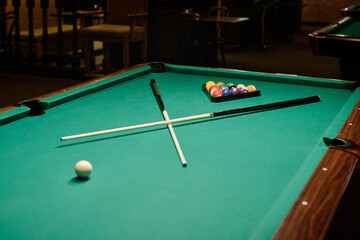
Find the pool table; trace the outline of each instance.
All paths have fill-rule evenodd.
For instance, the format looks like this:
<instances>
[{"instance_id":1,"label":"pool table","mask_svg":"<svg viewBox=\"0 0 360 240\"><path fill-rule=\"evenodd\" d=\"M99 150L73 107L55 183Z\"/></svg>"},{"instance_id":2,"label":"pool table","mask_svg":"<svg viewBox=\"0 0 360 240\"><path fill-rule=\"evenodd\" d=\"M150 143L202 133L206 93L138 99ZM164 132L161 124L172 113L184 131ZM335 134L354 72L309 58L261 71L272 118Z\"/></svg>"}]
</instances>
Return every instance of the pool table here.
<instances>
[{"instance_id":1,"label":"pool table","mask_svg":"<svg viewBox=\"0 0 360 240\"><path fill-rule=\"evenodd\" d=\"M358 17L360 16L360 4L354 4L356 5L352 5L348 7L341 9L342 14L345 18L345 16Z\"/></svg>"},{"instance_id":2,"label":"pool table","mask_svg":"<svg viewBox=\"0 0 360 240\"><path fill-rule=\"evenodd\" d=\"M238 239L322 239L326 234L360 154L360 102L360 90L355 82L288 75L174 65L161 63L150 63L136 66L90 82L27 102L22 106L10 110L4 109L0 115L0 239ZM64 136L160 121L164 119L150 85L150 79L155 79L170 119L241 108L318 95L320 102L282 108L269 109L171 124L187 162L186 168L182 165L167 126L163 125L64 141L59 140ZM221 102L211 102L201 89L207 81L252 85L261 91L262 95ZM93 171L89 179L83 180L76 177L74 167L79 160L87 160L93 165ZM343 139L352 144L341 144Z\"/></svg>"},{"instance_id":3,"label":"pool table","mask_svg":"<svg viewBox=\"0 0 360 240\"><path fill-rule=\"evenodd\" d=\"M360 52L360 19L356 17L346 17L336 22L309 34L310 43L312 52L315 55L330 56L340 58L340 65L341 75L343 79L358 81L360 81L360 75L358 68L360 61L357 54Z\"/></svg>"}]
</instances>

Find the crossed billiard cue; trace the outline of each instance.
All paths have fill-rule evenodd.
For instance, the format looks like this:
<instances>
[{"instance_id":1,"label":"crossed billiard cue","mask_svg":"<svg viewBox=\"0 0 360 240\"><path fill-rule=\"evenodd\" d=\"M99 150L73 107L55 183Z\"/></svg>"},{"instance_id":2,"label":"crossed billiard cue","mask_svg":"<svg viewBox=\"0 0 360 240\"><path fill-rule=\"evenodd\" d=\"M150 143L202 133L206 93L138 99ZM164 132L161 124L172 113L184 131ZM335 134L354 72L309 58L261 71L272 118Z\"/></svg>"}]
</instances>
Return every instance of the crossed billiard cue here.
<instances>
[{"instance_id":1,"label":"crossed billiard cue","mask_svg":"<svg viewBox=\"0 0 360 240\"><path fill-rule=\"evenodd\" d=\"M209 113L179 118L174 119L170 119L163 102L157 85L155 80L151 78L150 84L152 88L154 94L156 98L165 120L161 121L118 128L106 130L92 132L68 136L61 137L61 141L82 138L91 136L100 135L130 130L149 127L161 125L167 125L170 132L182 164L185 167L187 164L185 158L178 141L171 123L181 122L212 117L231 115L240 113L258 111L276 109L300 105L312 103L320 101L320 96L313 96L284 101L241 108L228 110L219 112Z\"/></svg>"}]
</instances>

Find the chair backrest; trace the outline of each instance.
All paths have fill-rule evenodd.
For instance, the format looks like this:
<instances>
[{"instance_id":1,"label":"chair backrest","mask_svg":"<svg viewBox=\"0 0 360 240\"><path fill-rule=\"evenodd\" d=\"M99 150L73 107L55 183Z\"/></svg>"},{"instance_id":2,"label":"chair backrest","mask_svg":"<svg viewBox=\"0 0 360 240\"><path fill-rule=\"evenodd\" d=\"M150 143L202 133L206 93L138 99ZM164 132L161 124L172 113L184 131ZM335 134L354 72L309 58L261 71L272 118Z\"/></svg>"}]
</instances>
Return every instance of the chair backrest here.
<instances>
[{"instance_id":1,"label":"chair backrest","mask_svg":"<svg viewBox=\"0 0 360 240\"><path fill-rule=\"evenodd\" d=\"M212 6L214 7L210 7L205 10L205 14L203 15L210 16L215 16L228 17L229 15L228 8L221 6Z\"/></svg>"},{"instance_id":2,"label":"chair backrest","mask_svg":"<svg viewBox=\"0 0 360 240\"><path fill-rule=\"evenodd\" d=\"M107 23L118 24L129 24L129 21L128 14L141 13L147 12L148 10L148 1L146 0L107 0Z\"/></svg>"}]
</instances>

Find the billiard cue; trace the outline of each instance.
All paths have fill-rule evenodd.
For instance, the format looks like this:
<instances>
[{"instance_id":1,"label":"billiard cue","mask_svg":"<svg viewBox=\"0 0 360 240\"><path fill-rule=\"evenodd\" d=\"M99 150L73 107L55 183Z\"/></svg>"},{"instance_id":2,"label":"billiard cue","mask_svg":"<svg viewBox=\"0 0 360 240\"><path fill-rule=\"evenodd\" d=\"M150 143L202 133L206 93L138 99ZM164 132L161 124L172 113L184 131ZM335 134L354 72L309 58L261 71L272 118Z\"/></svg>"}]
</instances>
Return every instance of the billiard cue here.
<instances>
[{"instance_id":1,"label":"billiard cue","mask_svg":"<svg viewBox=\"0 0 360 240\"><path fill-rule=\"evenodd\" d=\"M150 84L152 88L154 94L156 98L161 111L163 115L165 120L168 121L170 120L169 116L165 108L165 106L162 100L156 81L153 79L151 79ZM169 130L176 148L182 164L185 168L187 164L183 153L177 138L174 131L173 127L171 124L167 124Z\"/></svg>"},{"instance_id":2,"label":"billiard cue","mask_svg":"<svg viewBox=\"0 0 360 240\"><path fill-rule=\"evenodd\" d=\"M92 136L112 133L130 130L161 125L166 125L178 122L182 122L200 119L212 117L224 116L229 115L248 112L275 109L288 107L312 103L321 101L319 96L313 96L309 97L272 103L242 108L223 111L221 112L208 113L180 118L168 120L130 126L112 129L93 132L69 136L61 137L61 140L68 140L86 137Z\"/></svg>"}]
</instances>

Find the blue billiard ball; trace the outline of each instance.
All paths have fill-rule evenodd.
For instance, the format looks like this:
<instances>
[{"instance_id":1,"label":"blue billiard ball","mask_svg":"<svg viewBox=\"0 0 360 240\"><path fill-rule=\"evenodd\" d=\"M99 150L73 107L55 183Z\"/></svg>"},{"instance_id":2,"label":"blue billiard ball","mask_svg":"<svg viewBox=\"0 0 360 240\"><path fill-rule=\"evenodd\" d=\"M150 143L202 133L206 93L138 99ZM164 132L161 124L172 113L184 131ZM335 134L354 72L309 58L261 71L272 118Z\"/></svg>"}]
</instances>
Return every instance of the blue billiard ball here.
<instances>
[{"instance_id":1,"label":"blue billiard ball","mask_svg":"<svg viewBox=\"0 0 360 240\"><path fill-rule=\"evenodd\" d=\"M223 96L227 96L231 94L230 90L226 88L225 88L222 90Z\"/></svg>"}]
</instances>

